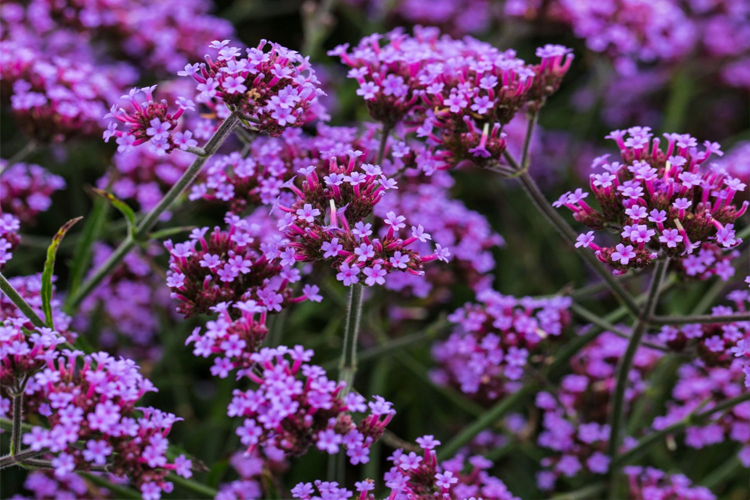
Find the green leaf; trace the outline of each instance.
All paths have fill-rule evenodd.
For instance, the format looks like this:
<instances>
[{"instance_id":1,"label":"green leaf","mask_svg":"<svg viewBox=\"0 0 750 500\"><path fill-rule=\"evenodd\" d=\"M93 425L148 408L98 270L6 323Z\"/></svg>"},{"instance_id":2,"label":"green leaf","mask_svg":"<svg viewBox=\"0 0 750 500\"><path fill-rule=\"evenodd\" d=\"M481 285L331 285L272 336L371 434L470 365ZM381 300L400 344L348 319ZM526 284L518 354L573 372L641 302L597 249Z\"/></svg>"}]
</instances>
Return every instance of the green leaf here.
<instances>
[{"instance_id":1,"label":"green leaf","mask_svg":"<svg viewBox=\"0 0 750 500\"><path fill-rule=\"evenodd\" d=\"M128 223L128 228L130 236L135 236L136 230L136 218L135 213L131 207L111 193L102 189L96 188L92 188L93 192L109 201L126 219Z\"/></svg>"},{"instance_id":2,"label":"green leaf","mask_svg":"<svg viewBox=\"0 0 750 500\"><path fill-rule=\"evenodd\" d=\"M42 276L41 297L42 303L42 307L45 317L45 322L49 328L54 328L51 302L52 300L52 281L54 273L54 267L58 248L65 235L82 217L78 217L67 221L58 231L47 250L47 255Z\"/></svg>"}]
</instances>

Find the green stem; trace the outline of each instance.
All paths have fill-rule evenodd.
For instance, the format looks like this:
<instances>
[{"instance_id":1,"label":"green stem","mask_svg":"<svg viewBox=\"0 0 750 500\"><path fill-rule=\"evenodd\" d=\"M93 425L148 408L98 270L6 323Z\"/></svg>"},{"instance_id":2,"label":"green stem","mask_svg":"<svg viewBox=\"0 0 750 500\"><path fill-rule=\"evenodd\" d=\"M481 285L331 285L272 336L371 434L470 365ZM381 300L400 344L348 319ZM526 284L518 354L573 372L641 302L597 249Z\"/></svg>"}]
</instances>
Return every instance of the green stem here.
<instances>
[{"instance_id":1,"label":"green stem","mask_svg":"<svg viewBox=\"0 0 750 500\"><path fill-rule=\"evenodd\" d=\"M629 380L630 371L637 351L648 326L646 319L652 315L657 305L661 286L669 265L669 259L665 258L657 263L651 282L647 298L635 326L626 350L619 364L610 418L610 438L608 448L609 455L614 459L621 442L621 430L624 417L624 399ZM615 476L613 472L610 476L610 498L615 499L616 487Z\"/></svg>"},{"instance_id":2,"label":"green stem","mask_svg":"<svg viewBox=\"0 0 750 500\"><path fill-rule=\"evenodd\" d=\"M13 287L5 277L0 272L0 289L31 322L35 327L42 328L46 326L45 322L39 317L25 300Z\"/></svg>"},{"instance_id":3,"label":"green stem","mask_svg":"<svg viewBox=\"0 0 750 500\"><path fill-rule=\"evenodd\" d=\"M535 206L565 239L572 245L576 244L577 234L555 209L551 207L536 183L526 171L517 177L521 183L526 193ZM621 301L631 313L638 315L638 307L632 298L602 262L590 251L577 252L604 281L612 291Z\"/></svg>"},{"instance_id":4,"label":"green stem","mask_svg":"<svg viewBox=\"0 0 750 500\"><path fill-rule=\"evenodd\" d=\"M750 321L750 312L746 312L742 313L725 315L705 315L671 316L652 316L648 319L650 323L660 325L682 324L703 323L730 323L735 322Z\"/></svg>"},{"instance_id":5,"label":"green stem","mask_svg":"<svg viewBox=\"0 0 750 500\"><path fill-rule=\"evenodd\" d=\"M131 499L138 500L142 499L141 494L129 488L118 485L109 481L103 476L95 474L85 473L78 473L92 483L98 486L106 489L117 495L116 498L121 499Z\"/></svg>"},{"instance_id":6,"label":"green stem","mask_svg":"<svg viewBox=\"0 0 750 500\"><path fill-rule=\"evenodd\" d=\"M138 225L134 235L129 235L111 255L79 289L70 297L68 311L73 312L81 303L101 282L108 275L114 270L137 243L145 240L164 212L170 209L177 199L193 182L200 172L205 163L220 147L239 123L240 117L234 112L221 124L216 132L209 140L204 148L205 155L197 157L181 177L150 212L143 219Z\"/></svg>"},{"instance_id":7,"label":"green stem","mask_svg":"<svg viewBox=\"0 0 750 500\"><path fill-rule=\"evenodd\" d=\"M305 40L302 53L308 55L312 60L316 57L319 50L329 32L332 25L331 11L335 5L335 0L322 0L321 4L316 9L311 2L303 6L303 10L305 35Z\"/></svg>"},{"instance_id":8,"label":"green stem","mask_svg":"<svg viewBox=\"0 0 750 500\"><path fill-rule=\"evenodd\" d=\"M180 486L185 489L205 496L209 498L215 498L218 493L217 490L206 485L197 482L190 479L184 478L175 474L171 474L166 478L170 481Z\"/></svg>"},{"instance_id":9,"label":"green stem","mask_svg":"<svg viewBox=\"0 0 750 500\"><path fill-rule=\"evenodd\" d=\"M25 384L25 380L18 389L12 394L13 416L13 427L11 433L10 455L14 457L21 451L21 444L23 432L22 426L23 402Z\"/></svg>"},{"instance_id":10,"label":"green stem","mask_svg":"<svg viewBox=\"0 0 750 500\"><path fill-rule=\"evenodd\" d=\"M339 380L347 383L340 395L344 396L351 390L357 366L357 350L362 311L363 285L356 283L351 285L350 289L349 300L342 352L339 368Z\"/></svg>"},{"instance_id":11,"label":"green stem","mask_svg":"<svg viewBox=\"0 0 750 500\"><path fill-rule=\"evenodd\" d=\"M48 452L48 450L42 450L36 451L29 449L18 452L13 455L8 455L0 458L0 469L6 468L10 466L23 464L27 460L32 459L36 457L44 454Z\"/></svg>"},{"instance_id":12,"label":"green stem","mask_svg":"<svg viewBox=\"0 0 750 500\"><path fill-rule=\"evenodd\" d=\"M575 314L604 330L604 331L608 331L622 338L630 339L631 335L623 331L602 317L574 302L571 306L571 311ZM665 352L669 352L671 351L664 346L645 341L640 344L646 347Z\"/></svg>"}]
</instances>

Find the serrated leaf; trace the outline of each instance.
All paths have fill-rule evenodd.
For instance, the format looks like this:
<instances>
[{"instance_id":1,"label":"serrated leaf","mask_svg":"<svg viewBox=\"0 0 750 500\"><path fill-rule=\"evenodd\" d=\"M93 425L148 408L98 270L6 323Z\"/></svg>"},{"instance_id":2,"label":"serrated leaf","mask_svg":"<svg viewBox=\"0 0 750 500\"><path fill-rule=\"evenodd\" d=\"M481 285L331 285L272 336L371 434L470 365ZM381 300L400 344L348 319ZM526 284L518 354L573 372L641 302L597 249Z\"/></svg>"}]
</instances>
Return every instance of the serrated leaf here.
<instances>
[{"instance_id":1,"label":"serrated leaf","mask_svg":"<svg viewBox=\"0 0 750 500\"><path fill-rule=\"evenodd\" d=\"M136 217L135 213L131 207L111 193L105 190L98 188L92 188L93 192L106 199L126 218L128 225L128 231L131 236L135 236L136 230Z\"/></svg>"},{"instance_id":2,"label":"serrated leaf","mask_svg":"<svg viewBox=\"0 0 750 500\"><path fill-rule=\"evenodd\" d=\"M42 276L41 293L42 307L45 317L45 322L49 328L54 328L51 302L52 300L52 281L54 274L54 267L56 258L57 250L65 235L75 224L84 217L78 217L70 220L61 227L53 238L52 242L47 250L47 255Z\"/></svg>"}]
</instances>

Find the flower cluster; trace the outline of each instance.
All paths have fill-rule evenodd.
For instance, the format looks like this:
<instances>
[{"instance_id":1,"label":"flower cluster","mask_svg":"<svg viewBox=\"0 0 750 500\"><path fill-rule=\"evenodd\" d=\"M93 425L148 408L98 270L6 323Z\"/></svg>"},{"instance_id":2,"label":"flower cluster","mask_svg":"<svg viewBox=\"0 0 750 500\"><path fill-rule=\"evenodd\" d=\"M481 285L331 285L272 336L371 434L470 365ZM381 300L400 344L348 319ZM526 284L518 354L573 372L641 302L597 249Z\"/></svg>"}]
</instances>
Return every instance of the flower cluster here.
<instances>
[{"instance_id":1,"label":"flower cluster","mask_svg":"<svg viewBox=\"0 0 750 500\"><path fill-rule=\"evenodd\" d=\"M408 177L401 184L401 189L392 191L375 206L375 215L386 219L388 212L401 213L410 220L418 220L432 237L433 241L445 248L450 248L453 257L449 266L432 266L426 270L425 279L406 273L392 275L385 285L388 290L407 291L418 297L426 297L431 291L442 295L458 283L467 284L477 291L487 287L491 278L487 275L496 267L492 250L505 244L503 238L493 230L486 218L479 213L468 209L465 204L451 196L449 190L454 184L453 178L446 172L435 172L432 176ZM428 242L416 241L413 248L420 254L431 252Z\"/></svg>"},{"instance_id":2,"label":"flower cluster","mask_svg":"<svg viewBox=\"0 0 750 500\"><path fill-rule=\"evenodd\" d=\"M146 252L132 252L125 257L123 263L104 279L101 283L82 303L74 320L75 330L82 332L89 331L95 325L100 345L121 354L138 354L138 359L159 359L161 348L156 340L157 333L164 325L164 318L158 312L168 310L172 303L168 291L163 285L163 280L153 273L153 259L159 247L152 247ZM92 269L91 274L97 270L113 252L112 248L102 243L97 243L93 245Z\"/></svg>"},{"instance_id":3,"label":"flower cluster","mask_svg":"<svg viewBox=\"0 0 750 500\"><path fill-rule=\"evenodd\" d=\"M17 218L10 214L6 214L0 213L0 269L11 259L13 254L12 251L17 247L20 242L20 237L19 233L20 227L20 222Z\"/></svg>"},{"instance_id":4,"label":"flower cluster","mask_svg":"<svg viewBox=\"0 0 750 500\"><path fill-rule=\"evenodd\" d=\"M441 443L432 436L428 435L417 439L417 443L424 453L422 456L414 451L407 452L398 448L388 459L394 464L384 476L385 486L390 489L389 500L400 498L440 498L446 500L456 500L474 498L482 498L488 500L518 500L501 480L486 471L492 466L492 462L479 455L468 458L460 454L451 459L438 464L435 448ZM304 500L312 500L316 498L350 498L353 493L333 482L315 481L315 489L311 483L300 483L292 489L292 497ZM375 496L371 493L375 488L374 480L368 479L354 484L360 500L374 500ZM313 496L316 488L321 493L320 497Z\"/></svg>"},{"instance_id":5,"label":"flower cluster","mask_svg":"<svg viewBox=\"0 0 750 500\"><path fill-rule=\"evenodd\" d=\"M278 136L285 128L302 126L312 118L308 112L316 98L324 93L318 87L319 83L309 62L297 52L277 44L262 40L257 47L246 49L244 58L239 47L229 46L229 40L211 42L210 47L219 51L215 61L208 55L205 63L188 64L178 75L192 77L197 83L198 96L196 100L201 103L225 103L231 110L242 114L244 124L272 136Z\"/></svg>"},{"instance_id":6,"label":"flower cluster","mask_svg":"<svg viewBox=\"0 0 750 500\"><path fill-rule=\"evenodd\" d=\"M544 470L538 473L537 479L540 489L552 491L559 476L569 478L577 476L581 472L605 475L609 469L609 457L606 452L610 434L610 428L606 421L616 383L615 378L618 363L628 344L628 340L606 331L600 335L571 360L572 374L567 375L561 380L560 389L553 394L544 390L537 395L536 404L544 413L541 432L538 437L538 445L551 451L552 455L540 461ZM648 347L639 347L635 355L633 366L629 375L629 385L625 395L626 408L645 391L646 385L645 376L653 369L660 357L660 353Z\"/></svg>"},{"instance_id":7,"label":"flower cluster","mask_svg":"<svg viewBox=\"0 0 750 500\"><path fill-rule=\"evenodd\" d=\"M744 190L746 185L713 163L707 170L701 167L712 154L722 155L718 144L705 141L703 151L698 150L698 141L689 135L665 134L667 141L666 150L660 149L660 139L654 138L649 127L635 127L624 131L616 130L606 137L613 139L619 147L622 161L607 162L607 156L597 158L592 167L601 167L603 172L590 174L590 185L601 209L592 208L584 199L590 194L581 189L563 194L553 205L570 209L576 219L594 230L611 229L618 231L622 240L613 247L602 247L595 243L593 231L580 235L576 246L593 249L601 261L610 265L616 274L625 273L628 269L645 267L658 257L659 250L678 261L700 248L703 242L714 241L723 248L733 248L741 243L734 230L734 222L746 211L748 203L744 202L739 209L733 202L735 194Z\"/></svg>"},{"instance_id":8,"label":"flower cluster","mask_svg":"<svg viewBox=\"0 0 750 500\"><path fill-rule=\"evenodd\" d=\"M716 496L707 488L703 486L693 486L691 481L685 476L681 474L675 474L671 475L653 467L627 466L623 471L628 478L630 499L635 500L643 499L686 500L716 500Z\"/></svg>"},{"instance_id":9,"label":"flower cluster","mask_svg":"<svg viewBox=\"0 0 750 500\"><path fill-rule=\"evenodd\" d=\"M678 371L678 379L672 393L673 401L667 402L667 413L654 419L652 427L658 431L682 420L695 411L708 411L715 405L742 394L744 390L743 379L746 375L739 360L735 360L726 367L710 367L699 361L682 365ZM687 428L684 441L688 447L699 449L733 440L741 446L737 456L746 468L750 468L750 401L746 401L725 412L717 412L713 419L702 425L692 425Z\"/></svg>"},{"instance_id":10,"label":"flower cluster","mask_svg":"<svg viewBox=\"0 0 750 500\"><path fill-rule=\"evenodd\" d=\"M227 231L216 227L209 233L209 227L193 230L187 242L173 244L170 239L164 243L170 254L169 270L167 274L167 285L172 291L173 298L179 299L178 311L187 317L208 312L211 307L223 302L244 302L250 300L269 311L279 311L292 299L293 290L288 285L300 281L300 272L292 266L296 263L285 259L278 263L279 247L286 243L276 231L268 232L266 226L228 214L225 220L228 225ZM321 300L316 287L306 287L305 296L317 301Z\"/></svg>"},{"instance_id":11,"label":"flower cluster","mask_svg":"<svg viewBox=\"0 0 750 500\"><path fill-rule=\"evenodd\" d=\"M293 179L284 185L297 196L291 206L277 205L286 215L278 225L290 240L280 255L282 264L291 264L295 262L330 261L337 272L337 279L349 286L363 281L367 285L384 284L389 273L396 271L407 272L418 276L423 275L423 264L436 259L446 261L451 253L438 243L434 254L423 256L407 247L418 240L424 242L432 238L421 225L411 227L411 237L401 238L402 230L407 227L406 218L389 211L379 225L383 228L378 237L374 237L373 224L367 221L374 208L388 189L396 189L396 181L385 176L378 165L358 163L359 151L350 151L348 161L341 163L333 156L324 172L318 172L314 165L297 170L304 179L300 187L295 186Z\"/></svg>"},{"instance_id":12,"label":"flower cluster","mask_svg":"<svg viewBox=\"0 0 750 500\"><path fill-rule=\"evenodd\" d=\"M747 357L750 362L750 353L746 353L750 345L750 321L730 322L698 324L670 325L663 326L657 337L659 341L671 349L679 352L689 350L702 360L707 366L726 366L732 363L733 359ZM729 294L728 298L734 301L737 310L726 306L717 306L712 309L712 315L725 315L746 312L750 293L738 290Z\"/></svg>"},{"instance_id":13,"label":"flower cluster","mask_svg":"<svg viewBox=\"0 0 750 500\"><path fill-rule=\"evenodd\" d=\"M717 244L713 243L703 243L699 251L688 255L675 263L675 270L689 278L701 280L707 280L715 276L724 281L728 281L735 275L736 271L732 263L740 254L739 250L734 249L728 252Z\"/></svg>"},{"instance_id":14,"label":"flower cluster","mask_svg":"<svg viewBox=\"0 0 750 500\"><path fill-rule=\"evenodd\" d=\"M536 299L529 297L519 299L486 289L477 295L478 304L467 304L452 313L448 319L457 327L449 338L434 345L432 354L440 368L433 373L433 379L442 384L456 386L463 392L485 402L495 401L519 389L524 370L533 355L541 348L540 344L549 337L560 337L571 319L568 309L571 303L569 298Z\"/></svg>"},{"instance_id":15,"label":"flower cluster","mask_svg":"<svg viewBox=\"0 0 750 500\"><path fill-rule=\"evenodd\" d=\"M351 68L349 76L358 81L360 87L357 93L363 97L373 118L389 127L406 117L412 128L434 148L433 157L443 168L454 167L466 162L487 165L497 163L506 145L502 127L525 105L539 106L545 98L556 91L572 60L569 49L559 46L545 46L536 52L542 60L539 65L529 66L511 50L502 52L490 45L473 39L456 40L441 35L437 29L416 27L414 38L396 30L385 35L372 35L363 39L350 54L346 44L330 52ZM387 43L381 48L380 39L385 39Z\"/></svg>"},{"instance_id":16,"label":"flower cluster","mask_svg":"<svg viewBox=\"0 0 750 500\"><path fill-rule=\"evenodd\" d=\"M56 475L60 477L73 471L105 466L117 476L129 475L147 500L159 500L162 491L170 492L173 484L164 480L170 470L185 477L190 477L191 461L182 454L169 464L166 455L168 445L166 436L178 418L150 407L139 407L137 413L135 406L143 394L157 391L149 380L142 376L135 362L122 358L116 359L103 352L83 356L80 351L57 351L37 349L36 362L43 366L27 384L25 391L29 409L45 417L50 427L34 426L21 440L33 451L49 450ZM79 441L84 442L83 448L74 445ZM82 361L82 367L76 367L77 361ZM48 337L54 336L54 332L47 332Z\"/></svg>"},{"instance_id":17,"label":"flower cluster","mask_svg":"<svg viewBox=\"0 0 750 500\"><path fill-rule=\"evenodd\" d=\"M120 98L129 103L131 110L127 111L122 107L114 104L104 118L111 120L103 136L106 143L114 136L118 147L118 152L130 152L135 146L148 143L152 152L160 156L169 153L175 149L185 150L198 145L191 131L178 131L178 121L185 111L195 109L195 104L192 100L181 97L176 100L177 110L171 113L167 100L155 101L153 94L156 89L155 85L150 87L134 88ZM125 130L118 130L119 121L125 126Z\"/></svg>"},{"instance_id":18,"label":"flower cluster","mask_svg":"<svg viewBox=\"0 0 750 500\"><path fill-rule=\"evenodd\" d=\"M0 381L4 387L9 388L22 386L25 379L44 366L49 361L54 360L56 347L61 344L65 343L65 338L50 329L45 328L28 335L24 330L25 319L19 318L11 318L0 322Z\"/></svg>"},{"instance_id":19,"label":"flower cluster","mask_svg":"<svg viewBox=\"0 0 750 500\"><path fill-rule=\"evenodd\" d=\"M86 500L97 500L110 498L108 490L97 487L87 481L77 474L73 473L60 474L60 478L51 471L33 471L27 477L24 483L24 487L33 493L33 497L29 497L28 500L57 500L65 498L69 499ZM24 500L25 497L19 496L13 496L14 500Z\"/></svg>"},{"instance_id":20,"label":"flower cluster","mask_svg":"<svg viewBox=\"0 0 750 500\"><path fill-rule=\"evenodd\" d=\"M3 93L10 92L11 108L19 126L26 134L40 141L62 141L77 137L94 137L102 130L101 117L106 113L107 103L115 100L119 94L117 83L107 71L103 71L88 63L68 60L60 57L49 59L11 41L1 41L0 46L0 71L3 75Z\"/></svg>"},{"instance_id":21,"label":"flower cluster","mask_svg":"<svg viewBox=\"0 0 750 500\"><path fill-rule=\"evenodd\" d=\"M38 214L47 211L51 205L51 195L57 191L65 188L66 184L63 178L49 172L41 166L33 164L17 163L7 167L7 162L0 160L0 211L15 215L23 224L33 224Z\"/></svg>"},{"instance_id":22,"label":"flower cluster","mask_svg":"<svg viewBox=\"0 0 750 500\"><path fill-rule=\"evenodd\" d=\"M365 405L365 398L354 392L342 395L346 383L329 380L324 369L319 366L309 364L314 352L299 346L292 348L281 346L277 348L264 348L250 357L258 366L258 371L248 370L243 373L259 387L247 391L235 390L233 399L227 411L230 417L244 417L243 425L235 431L249 451L270 446L282 450L289 456L301 456L313 443L321 451L335 455L343 446L352 465L369 462L369 448L382 434L395 413L390 404L377 395ZM352 414L368 412L368 406L370 411L358 424L353 421Z\"/></svg>"},{"instance_id":23,"label":"flower cluster","mask_svg":"<svg viewBox=\"0 0 750 500\"><path fill-rule=\"evenodd\" d=\"M251 142L249 154L244 157L237 152L226 155L215 156L208 165L205 181L194 186L190 196L191 200L203 199L226 206L229 211L240 214L257 205L274 205L281 194L292 195L282 189L285 181L291 179L299 168L314 165L318 168L325 168L333 156L342 161L348 158L346 152L353 149L363 150L367 158L370 150L367 143L372 139L366 134L358 134L356 129L345 127L331 127L319 122L314 135L309 135L296 128L288 128L278 137L258 136Z\"/></svg>"}]
</instances>

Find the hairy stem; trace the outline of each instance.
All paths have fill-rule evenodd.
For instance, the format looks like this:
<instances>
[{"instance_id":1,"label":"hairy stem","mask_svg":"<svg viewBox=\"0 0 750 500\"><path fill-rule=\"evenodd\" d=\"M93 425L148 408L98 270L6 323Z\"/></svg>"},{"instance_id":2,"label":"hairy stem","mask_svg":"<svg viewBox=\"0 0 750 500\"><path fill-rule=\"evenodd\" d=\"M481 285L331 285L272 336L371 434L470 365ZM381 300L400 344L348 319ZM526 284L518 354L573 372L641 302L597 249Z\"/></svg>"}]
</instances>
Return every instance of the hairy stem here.
<instances>
[{"instance_id":1,"label":"hairy stem","mask_svg":"<svg viewBox=\"0 0 750 500\"><path fill-rule=\"evenodd\" d=\"M108 275L114 270L137 243L145 240L164 212L170 209L178 198L193 182L200 172L205 163L219 148L230 135L239 122L239 116L234 112L222 123L204 147L205 155L197 157L181 177L164 196L161 200L143 219L138 225L134 235L129 235L101 266L96 271L73 295L69 301L69 312L74 311L81 303L101 282Z\"/></svg>"},{"instance_id":2,"label":"hairy stem","mask_svg":"<svg viewBox=\"0 0 750 500\"><path fill-rule=\"evenodd\" d=\"M357 354L358 338L362 314L363 296L363 286L358 283L351 285L350 289L349 300L342 352L339 370L339 381L345 381L346 385L342 391L342 397L351 390L357 366Z\"/></svg>"},{"instance_id":3,"label":"hairy stem","mask_svg":"<svg viewBox=\"0 0 750 500\"><path fill-rule=\"evenodd\" d=\"M15 465L17 465L41 455L48 453L48 450L42 450L36 451L29 449L15 453L15 455L9 455L0 457L0 469L6 468Z\"/></svg>"},{"instance_id":4,"label":"hairy stem","mask_svg":"<svg viewBox=\"0 0 750 500\"><path fill-rule=\"evenodd\" d=\"M615 458L621 441L621 430L624 418L624 399L629 380L629 376L635 356L648 325L647 319L652 315L656 307L662 282L668 269L669 258L657 262L651 282L647 298L632 333L626 350L619 364L615 390L611 409L610 422L610 438L608 448L609 456ZM610 498L614 498L616 487L615 474L610 474Z\"/></svg>"},{"instance_id":5,"label":"hairy stem","mask_svg":"<svg viewBox=\"0 0 750 500\"><path fill-rule=\"evenodd\" d=\"M750 312L746 312L742 313L725 315L711 315L665 316L649 316L649 322L658 325L680 324L703 323L728 323L735 322L750 321Z\"/></svg>"},{"instance_id":6,"label":"hairy stem","mask_svg":"<svg viewBox=\"0 0 750 500\"><path fill-rule=\"evenodd\" d=\"M21 383L19 388L12 394L13 416L13 427L11 433L10 453L14 458L21 450L21 443L23 432L22 426L23 406L23 400L25 385L25 381Z\"/></svg>"},{"instance_id":7,"label":"hairy stem","mask_svg":"<svg viewBox=\"0 0 750 500\"><path fill-rule=\"evenodd\" d=\"M575 245L577 234L555 209L550 205L534 180L528 173L524 171L518 178L522 185L524 190L535 206L545 217L571 245ZM622 302L632 314L639 315L638 307L633 299L615 278L609 269L590 251L578 252L591 267L604 281L612 291Z\"/></svg>"}]
</instances>

